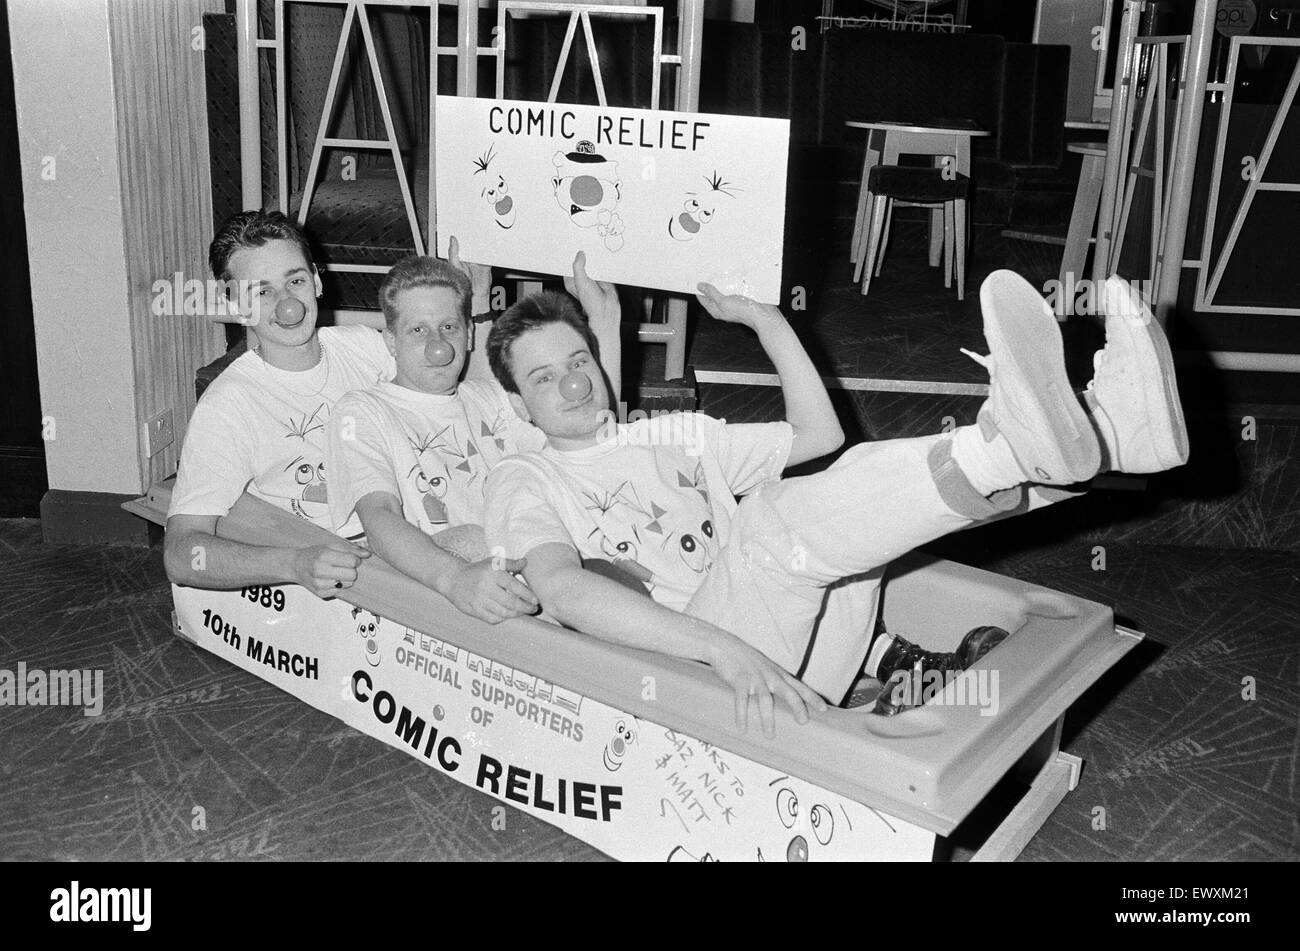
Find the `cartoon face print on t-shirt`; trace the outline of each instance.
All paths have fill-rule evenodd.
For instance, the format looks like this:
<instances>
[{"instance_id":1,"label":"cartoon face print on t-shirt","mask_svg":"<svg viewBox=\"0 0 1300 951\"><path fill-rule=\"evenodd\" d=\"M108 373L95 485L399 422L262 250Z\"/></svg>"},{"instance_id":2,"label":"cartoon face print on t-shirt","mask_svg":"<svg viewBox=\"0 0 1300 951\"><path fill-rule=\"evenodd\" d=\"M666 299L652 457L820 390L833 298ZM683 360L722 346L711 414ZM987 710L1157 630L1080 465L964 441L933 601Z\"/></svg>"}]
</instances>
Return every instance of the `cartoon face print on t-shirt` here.
<instances>
[{"instance_id":1,"label":"cartoon face print on t-shirt","mask_svg":"<svg viewBox=\"0 0 1300 951\"><path fill-rule=\"evenodd\" d=\"M296 497L290 497L290 506L294 513L305 519L313 520L324 516L328 499L325 481L325 466L323 461L312 463L304 456L298 456L285 467L285 473L289 474L298 487Z\"/></svg>"},{"instance_id":2,"label":"cartoon face print on t-shirt","mask_svg":"<svg viewBox=\"0 0 1300 951\"><path fill-rule=\"evenodd\" d=\"M416 454L418 462L406 475L422 499L421 503L425 514L433 525L440 526L448 524L449 520L448 511L444 501L450 489L451 479L447 468L425 444L423 450L420 443L412 440L412 447Z\"/></svg>"},{"instance_id":3,"label":"cartoon face print on t-shirt","mask_svg":"<svg viewBox=\"0 0 1300 951\"><path fill-rule=\"evenodd\" d=\"M508 429L508 423L503 413L498 413L490 425L486 420L480 420L480 434L482 441L491 440L499 453L504 453L506 442L504 437Z\"/></svg>"},{"instance_id":4,"label":"cartoon face print on t-shirt","mask_svg":"<svg viewBox=\"0 0 1300 951\"><path fill-rule=\"evenodd\" d=\"M326 404L322 402L311 414L304 413L301 417L291 416L286 425L287 429L286 438L296 438L305 442L312 433L324 431L328 420L328 410Z\"/></svg>"},{"instance_id":5,"label":"cartoon face print on t-shirt","mask_svg":"<svg viewBox=\"0 0 1300 951\"><path fill-rule=\"evenodd\" d=\"M461 485L468 485L475 482L483 473L478 448L470 437L462 437L459 426L451 423L430 434L424 442L424 450L417 450L437 453L443 460L450 476Z\"/></svg>"},{"instance_id":6,"label":"cartoon face print on t-shirt","mask_svg":"<svg viewBox=\"0 0 1300 951\"><path fill-rule=\"evenodd\" d=\"M651 589L655 583L653 572L637 560L644 542L635 524L628 522L624 513L614 511L616 507L626 503L622 494L629 484L625 482L612 493L584 491L585 507L591 514L596 523L589 536L609 561Z\"/></svg>"},{"instance_id":7,"label":"cartoon face print on t-shirt","mask_svg":"<svg viewBox=\"0 0 1300 951\"><path fill-rule=\"evenodd\" d=\"M679 493L664 499L665 505L643 495L631 481L624 481L611 493L583 492L587 508L596 524L589 536L612 562L652 587L656 582L654 573L646 564L658 564L666 571L673 570L665 564L678 562L692 573L702 575L710 569L717 552L717 542L703 482L702 469L698 468L690 476L678 471L679 487L697 490L699 502L694 501L695 493Z\"/></svg>"},{"instance_id":8,"label":"cartoon face print on t-shirt","mask_svg":"<svg viewBox=\"0 0 1300 951\"><path fill-rule=\"evenodd\" d=\"M319 440L325 429L328 416L327 404L322 402L312 413L293 416L285 423L285 438L296 443L299 451L284 468L281 476L275 480L282 483L282 491L274 493L288 499L291 509L299 517L313 521L325 519L327 515L327 491L324 459Z\"/></svg>"},{"instance_id":9,"label":"cartoon face print on t-shirt","mask_svg":"<svg viewBox=\"0 0 1300 951\"><path fill-rule=\"evenodd\" d=\"M711 566L717 551L717 546L708 495L702 465L697 462L693 472L689 476L679 469L677 476L679 488L693 489L700 494L706 515L697 522L693 517L678 523L675 538L679 557L688 568L699 575L705 573ZM695 506L689 508L695 515Z\"/></svg>"}]
</instances>

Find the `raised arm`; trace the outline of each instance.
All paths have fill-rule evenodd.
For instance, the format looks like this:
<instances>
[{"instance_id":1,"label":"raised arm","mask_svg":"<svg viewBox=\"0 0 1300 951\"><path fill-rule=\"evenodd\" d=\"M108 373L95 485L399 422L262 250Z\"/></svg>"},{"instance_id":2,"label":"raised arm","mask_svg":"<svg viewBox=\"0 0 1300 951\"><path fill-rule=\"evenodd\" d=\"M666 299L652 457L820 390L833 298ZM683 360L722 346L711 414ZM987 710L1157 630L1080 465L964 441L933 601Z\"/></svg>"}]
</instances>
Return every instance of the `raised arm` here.
<instances>
[{"instance_id":1,"label":"raised arm","mask_svg":"<svg viewBox=\"0 0 1300 951\"><path fill-rule=\"evenodd\" d=\"M794 331L778 308L738 295L722 295L712 284L700 283L697 297L704 308L714 318L747 326L756 333L765 352L773 364L781 383L786 420L795 430L788 465L793 465L823 456L838 449L844 443L844 435L821 378Z\"/></svg>"},{"instance_id":2,"label":"raised arm","mask_svg":"<svg viewBox=\"0 0 1300 951\"><path fill-rule=\"evenodd\" d=\"M621 399L621 307L616 287L610 283L594 281L587 275L585 253L578 252L573 263L573 274L564 278L565 291L577 298L587 316L599 347L601 365L610 384L612 400L615 404ZM489 312L492 275L492 267L463 261L459 255L458 241L453 236L449 242L448 262L470 277L472 289L471 315L478 316ZM488 329L475 327L474 350L470 353L465 379L493 380L486 354L486 340Z\"/></svg>"},{"instance_id":3,"label":"raised arm","mask_svg":"<svg viewBox=\"0 0 1300 951\"><path fill-rule=\"evenodd\" d=\"M527 553L524 575L546 610L564 625L610 642L707 663L734 692L736 724L743 730L747 729L751 697L756 700L764 734L774 736L774 697L780 696L791 708L798 723L807 722L809 706L825 711L826 704L814 691L735 636L714 625L672 610L610 579L584 569L575 550L566 544L552 543L537 546Z\"/></svg>"},{"instance_id":4,"label":"raised arm","mask_svg":"<svg viewBox=\"0 0 1300 951\"><path fill-rule=\"evenodd\" d=\"M621 398L621 306L616 286L610 283L594 281L587 275L585 252L580 251L575 255L572 277L564 277L565 290L578 300L587 316L589 324L599 346L601 366L610 384L612 402L616 407Z\"/></svg>"},{"instance_id":5,"label":"raised arm","mask_svg":"<svg viewBox=\"0 0 1300 951\"><path fill-rule=\"evenodd\" d=\"M458 240L454 236L449 239L448 262L468 276L471 283L472 292L470 313L473 318L488 313L491 307L492 270L490 266L461 261ZM480 330L476 327L473 331L472 343L473 348L469 355L465 379L492 380L493 376L488 363L486 351L487 328Z\"/></svg>"}]
</instances>

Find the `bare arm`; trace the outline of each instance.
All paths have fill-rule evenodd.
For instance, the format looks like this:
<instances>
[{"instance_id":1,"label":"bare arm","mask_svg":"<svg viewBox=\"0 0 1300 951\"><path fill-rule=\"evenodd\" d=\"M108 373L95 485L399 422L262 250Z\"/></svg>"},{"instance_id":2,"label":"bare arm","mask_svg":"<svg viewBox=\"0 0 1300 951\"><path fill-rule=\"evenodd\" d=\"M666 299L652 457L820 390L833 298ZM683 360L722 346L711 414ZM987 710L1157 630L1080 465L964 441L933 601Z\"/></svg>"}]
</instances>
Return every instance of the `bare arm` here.
<instances>
[{"instance_id":1,"label":"bare arm","mask_svg":"<svg viewBox=\"0 0 1300 951\"><path fill-rule=\"evenodd\" d=\"M490 559L467 563L444 550L430 536L405 520L398 498L387 492L371 492L357 501L356 510L373 549L393 567L442 594L463 612L490 623L498 623L507 618L531 613L537 608L537 600L526 586L513 577L512 572L524 570L524 560L501 560L499 564Z\"/></svg>"},{"instance_id":2,"label":"bare arm","mask_svg":"<svg viewBox=\"0 0 1300 951\"><path fill-rule=\"evenodd\" d=\"M755 331L764 350L772 362L781 382L786 419L795 432L787 465L793 465L823 456L838 449L844 443L844 435L821 378L794 331L777 307L761 304L740 295L723 295L710 284L700 284L698 298L707 312L715 318L748 326Z\"/></svg>"},{"instance_id":3,"label":"bare arm","mask_svg":"<svg viewBox=\"0 0 1300 951\"><path fill-rule=\"evenodd\" d=\"M578 299L587 317L599 348L601 365L610 384L612 399L616 404L621 397L621 307L616 287L610 283L593 281L585 271L585 252L578 252L574 260L572 277L564 277L566 291ZM491 267L460 260L458 241L453 236L449 243L449 262L470 277L472 290L471 314L477 316L490 311ZM475 327L473 348L469 358L465 379L494 379L486 356L487 336L491 327L480 323Z\"/></svg>"},{"instance_id":4,"label":"bare arm","mask_svg":"<svg viewBox=\"0 0 1300 951\"><path fill-rule=\"evenodd\" d=\"M164 551L164 564L168 579L175 583L205 589L230 590L250 585L295 583L323 598L334 596L339 588L348 587L356 580L356 568L369 552L340 538L325 544L306 548L251 545L216 536L217 516L175 515L168 519Z\"/></svg>"},{"instance_id":5,"label":"bare arm","mask_svg":"<svg viewBox=\"0 0 1300 951\"><path fill-rule=\"evenodd\" d=\"M488 322L475 322L473 329L473 348L469 354L468 365L464 379L490 381L494 380L494 376L491 370L487 355L487 340L492 324ZM484 305L480 310L480 305L476 302L471 310L475 316L486 313L488 308Z\"/></svg>"},{"instance_id":6,"label":"bare arm","mask_svg":"<svg viewBox=\"0 0 1300 951\"><path fill-rule=\"evenodd\" d=\"M600 363L610 384L612 401L616 405L621 398L621 306L616 286L610 283L593 281L587 274L585 252L575 254L572 277L565 277L564 284L566 291L577 298L588 318L588 322L599 347Z\"/></svg>"},{"instance_id":7,"label":"bare arm","mask_svg":"<svg viewBox=\"0 0 1300 951\"><path fill-rule=\"evenodd\" d=\"M764 734L774 736L774 697L779 696L790 705L798 722L806 722L808 705L823 711L827 705L815 692L735 636L708 622L674 611L607 578L583 569L576 552L566 544L542 544L528 553L525 575L547 611L567 626L610 642L710 664L718 676L734 690L736 722L742 730L747 729L750 699L756 698Z\"/></svg>"},{"instance_id":8,"label":"bare arm","mask_svg":"<svg viewBox=\"0 0 1300 951\"><path fill-rule=\"evenodd\" d=\"M492 283L492 270L490 266L461 261L458 240L454 236L449 239L448 262L470 278L472 292L470 314L476 316L489 312ZM472 329L472 349L469 356L465 379L492 380L493 376L488 362L486 348L488 327L478 323Z\"/></svg>"}]
</instances>

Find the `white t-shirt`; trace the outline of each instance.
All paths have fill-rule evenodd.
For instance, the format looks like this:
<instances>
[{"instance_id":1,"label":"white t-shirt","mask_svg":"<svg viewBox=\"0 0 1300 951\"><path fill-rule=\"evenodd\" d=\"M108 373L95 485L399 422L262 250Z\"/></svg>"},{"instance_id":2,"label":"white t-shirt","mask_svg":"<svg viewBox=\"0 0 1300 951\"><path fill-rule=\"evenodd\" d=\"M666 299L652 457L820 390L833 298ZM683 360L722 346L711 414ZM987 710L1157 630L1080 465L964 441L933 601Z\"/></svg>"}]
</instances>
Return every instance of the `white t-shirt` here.
<instances>
[{"instance_id":1,"label":"white t-shirt","mask_svg":"<svg viewBox=\"0 0 1300 951\"><path fill-rule=\"evenodd\" d=\"M371 492L384 491L400 499L406 520L430 535L452 525L483 524L485 476L505 455L542 448L546 439L539 429L521 420L510 406L504 389L494 380L472 380L461 383L454 395L431 395L387 381L364 391L351 392L337 403L330 425L327 458L330 480L330 513L336 524L352 516L356 502Z\"/></svg>"},{"instance_id":2,"label":"white t-shirt","mask_svg":"<svg viewBox=\"0 0 1300 951\"><path fill-rule=\"evenodd\" d=\"M217 377L200 398L188 428L168 514L225 516L244 491L328 529L335 529L327 505L326 430L334 404L347 392L392 378L396 368L379 332L364 326L323 327L317 332L323 357L315 367L300 372L274 368L253 351L240 356ZM356 537L362 529L354 518L337 529L345 537Z\"/></svg>"},{"instance_id":3,"label":"white t-shirt","mask_svg":"<svg viewBox=\"0 0 1300 951\"><path fill-rule=\"evenodd\" d=\"M682 611L707 574L719 549L726 544L737 497L779 477L788 459L794 429L786 422L735 425L698 413L675 413L619 426L615 436L591 448L563 453L551 447L502 460L487 479L485 530L489 546L503 546L506 557L521 558L542 543L571 544L583 558L610 561L646 584L657 602Z\"/></svg>"}]
</instances>

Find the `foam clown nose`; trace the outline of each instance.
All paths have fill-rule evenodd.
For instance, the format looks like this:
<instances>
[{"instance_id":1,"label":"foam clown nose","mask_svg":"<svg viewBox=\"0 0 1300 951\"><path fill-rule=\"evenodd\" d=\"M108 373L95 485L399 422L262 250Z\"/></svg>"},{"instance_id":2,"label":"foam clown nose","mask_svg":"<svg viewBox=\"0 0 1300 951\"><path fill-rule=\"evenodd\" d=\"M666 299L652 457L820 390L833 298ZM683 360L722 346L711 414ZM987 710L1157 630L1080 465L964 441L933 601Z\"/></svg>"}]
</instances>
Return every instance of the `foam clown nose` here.
<instances>
[{"instance_id":1,"label":"foam clown nose","mask_svg":"<svg viewBox=\"0 0 1300 951\"><path fill-rule=\"evenodd\" d=\"M572 401L578 401L584 399L592 390L591 380L586 374L575 371L564 376L559 383L560 394L566 399Z\"/></svg>"},{"instance_id":2,"label":"foam clown nose","mask_svg":"<svg viewBox=\"0 0 1300 951\"><path fill-rule=\"evenodd\" d=\"M294 325L300 322L305 316L305 307L302 302L294 298L290 297L281 300L274 309L277 322L287 325Z\"/></svg>"},{"instance_id":3,"label":"foam clown nose","mask_svg":"<svg viewBox=\"0 0 1300 951\"><path fill-rule=\"evenodd\" d=\"M449 365L454 360L456 353L454 346L450 342L441 339L430 342L426 349L426 358L431 366L442 367Z\"/></svg>"}]
</instances>

